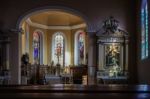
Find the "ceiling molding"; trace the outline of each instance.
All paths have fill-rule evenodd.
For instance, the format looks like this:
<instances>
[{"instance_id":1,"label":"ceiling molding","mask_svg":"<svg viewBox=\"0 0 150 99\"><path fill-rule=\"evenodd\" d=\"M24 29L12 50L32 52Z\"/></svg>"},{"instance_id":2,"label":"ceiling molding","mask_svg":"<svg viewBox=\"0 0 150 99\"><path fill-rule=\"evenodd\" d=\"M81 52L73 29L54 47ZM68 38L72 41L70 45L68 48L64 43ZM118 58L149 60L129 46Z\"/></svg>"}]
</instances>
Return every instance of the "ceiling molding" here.
<instances>
[{"instance_id":1,"label":"ceiling molding","mask_svg":"<svg viewBox=\"0 0 150 99\"><path fill-rule=\"evenodd\" d=\"M80 24L78 24L76 25L70 26L72 30L73 29L84 28L86 27L86 24L84 23Z\"/></svg>"},{"instance_id":2,"label":"ceiling molding","mask_svg":"<svg viewBox=\"0 0 150 99\"><path fill-rule=\"evenodd\" d=\"M49 26L37 23L34 22L33 23L29 17L26 21L29 25L35 27L45 29L56 29L69 30L81 28L85 28L86 26L86 24L84 23L70 26Z\"/></svg>"}]
</instances>

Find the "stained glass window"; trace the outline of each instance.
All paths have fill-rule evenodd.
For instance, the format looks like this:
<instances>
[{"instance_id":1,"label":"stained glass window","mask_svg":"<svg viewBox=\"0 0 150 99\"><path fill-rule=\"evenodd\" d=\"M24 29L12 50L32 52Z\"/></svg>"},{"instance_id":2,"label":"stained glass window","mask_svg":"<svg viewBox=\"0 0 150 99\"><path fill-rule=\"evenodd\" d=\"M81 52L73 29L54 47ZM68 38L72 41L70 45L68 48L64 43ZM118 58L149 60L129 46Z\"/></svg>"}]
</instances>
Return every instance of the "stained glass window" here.
<instances>
[{"instance_id":1,"label":"stained glass window","mask_svg":"<svg viewBox=\"0 0 150 99\"><path fill-rule=\"evenodd\" d=\"M55 53L54 57L54 61L56 64L60 64L62 67L64 64L64 37L59 33L58 32L54 39L55 40L54 43L54 55Z\"/></svg>"},{"instance_id":2,"label":"stained glass window","mask_svg":"<svg viewBox=\"0 0 150 99\"><path fill-rule=\"evenodd\" d=\"M84 58L84 45L85 47L84 42L84 33L82 31L80 34L79 32L78 39L78 64L83 64Z\"/></svg>"},{"instance_id":3,"label":"stained glass window","mask_svg":"<svg viewBox=\"0 0 150 99\"><path fill-rule=\"evenodd\" d=\"M148 49L148 7L147 0L143 0L142 2L141 11L141 58L144 59L148 57L148 52L149 54Z\"/></svg>"},{"instance_id":4,"label":"stained glass window","mask_svg":"<svg viewBox=\"0 0 150 99\"><path fill-rule=\"evenodd\" d=\"M38 32L34 32L33 35L33 52L34 62L35 64L39 64L40 60L40 37Z\"/></svg>"}]
</instances>

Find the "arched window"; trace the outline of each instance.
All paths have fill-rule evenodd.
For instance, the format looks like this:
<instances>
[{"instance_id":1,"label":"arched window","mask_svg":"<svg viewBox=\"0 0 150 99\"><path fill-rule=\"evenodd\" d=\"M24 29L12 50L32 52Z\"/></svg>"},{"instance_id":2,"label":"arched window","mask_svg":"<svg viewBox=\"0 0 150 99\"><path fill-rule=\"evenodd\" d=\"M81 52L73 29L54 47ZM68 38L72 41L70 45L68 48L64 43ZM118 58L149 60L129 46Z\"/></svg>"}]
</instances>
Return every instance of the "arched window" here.
<instances>
[{"instance_id":1,"label":"arched window","mask_svg":"<svg viewBox=\"0 0 150 99\"><path fill-rule=\"evenodd\" d=\"M75 34L75 42L74 40L75 44L74 49L75 47L74 54L74 64L77 65L86 64L86 57L85 52L86 54L85 43L85 32L81 30L78 30Z\"/></svg>"},{"instance_id":2,"label":"arched window","mask_svg":"<svg viewBox=\"0 0 150 99\"><path fill-rule=\"evenodd\" d=\"M64 38L62 34L58 33L57 32L54 38L54 46L53 50L54 50L53 56L54 60L53 60L55 64L61 64L59 65L64 66Z\"/></svg>"},{"instance_id":3,"label":"arched window","mask_svg":"<svg viewBox=\"0 0 150 99\"><path fill-rule=\"evenodd\" d=\"M33 35L33 54L34 62L35 64L39 64L40 62L40 36L38 32L34 32Z\"/></svg>"},{"instance_id":4,"label":"arched window","mask_svg":"<svg viewBox=\"0 0 150 99\"><path fill-rule=\"evenodd\" d=\"M78 36L78 64L84 64L83 60L84 62L84 45L85 47L84 43L84 39L85 41L84 36L84 32L80 32Z\"/></svg>"},{"instance_id":5,"label":"arched window","mask_svg":"<svg viewBox=\"0 0 150 99\"><path fill-rule=\"evenodd\" d=\"M149 54L148 50L149 52L148 48L149 44L148 43L148 5L147 0L142 0L141 13L141 59L144 59L148 57L148 52Z\"/></svg>"}]
</instances>

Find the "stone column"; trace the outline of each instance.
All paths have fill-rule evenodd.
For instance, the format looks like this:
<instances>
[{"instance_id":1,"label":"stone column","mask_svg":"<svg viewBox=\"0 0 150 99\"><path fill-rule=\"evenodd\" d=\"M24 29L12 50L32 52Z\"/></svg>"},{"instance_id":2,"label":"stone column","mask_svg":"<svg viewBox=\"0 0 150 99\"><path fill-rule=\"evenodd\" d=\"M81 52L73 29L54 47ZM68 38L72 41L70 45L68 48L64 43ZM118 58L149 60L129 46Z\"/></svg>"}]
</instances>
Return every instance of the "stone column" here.
<instances>
[{"instance_id":1,"label":"stone column","mask_svg":"<svg viewBox=\"0 0 150 99\"><path fill-rule=\"evenodd\" d=\"M13 35L11 37L10 50L10 68L11 80L11 84L21 84L21 35L20 31L15 29L16 30L13 30L9 33Z\"/></svg>"},{"instance_id":2,"label":"stone column","mask_svg":"<svg viewBox=\"0 0 150 99\"><path fill-rule=\"evenodd\" d=\"M1 60L2 64L0 65L2 65L1 70L8 70L9 68L8 69L9 65L9 37L7 36L3 36L3 38L1 44L1 53L0 51L1 56Z\"/></svg>"},{"instance_id":3,"label":"stone column","mask_svg":"<svg viewBox=\"0 0 150 99\"><path fill-rule=\"evenodd\" d=\"M89 33L89 37L88 52L88 85L92 85L96 84L96 38L95 33ZM90 35L91 34L93 35Z\"/></svg>"},{"instance_id":4,"label":"stone column","mask_svg":"<svg viewBox=\"0 0 150 99\"><path fill-rule=\"evenodd\" d=\"M128 42L128 37L125 37L125 49L124 53L125 51L124 58L125 56L124 62L125 60L124 66L125 66L124 70L127 71L128 71L128 53L129 53L128 49L129 51L128 46L129 40Z\"/></svg>"},{"instance_id":5,"label":"stone column","mask_svg":"<svg viewBox=\"0 0 150 99\"><path fill-rule=\"evenodd\" d=\"M6 44L5 39L3 39L2 48L2 66L1 70L5 70L6 64Z\"/></svg>"},{"instance_id":6,"label":"stone column","mask_svg":"<svg viewBox=\"0 0 150 99\"><path fill-rule=\"evenodd\" d=\"M0 71L2 70L2 45L0 40ZM1 39L0 39L1 40Z\"/></svg>"},{"instance_id":7,"label":"stone column","mask_svg":"<svg viewBox=\"0 0 150 99\"><path fill-rule=\"evenodd\" d=\"M9 62L10 63L9 57L9 53L10 47L9 48L10 44L10 39L9 41L10 38L8 36L6 46L6 65L5 69L8 70L10 69L9 64L10 66Z\"/></svg>"}]
</instances>

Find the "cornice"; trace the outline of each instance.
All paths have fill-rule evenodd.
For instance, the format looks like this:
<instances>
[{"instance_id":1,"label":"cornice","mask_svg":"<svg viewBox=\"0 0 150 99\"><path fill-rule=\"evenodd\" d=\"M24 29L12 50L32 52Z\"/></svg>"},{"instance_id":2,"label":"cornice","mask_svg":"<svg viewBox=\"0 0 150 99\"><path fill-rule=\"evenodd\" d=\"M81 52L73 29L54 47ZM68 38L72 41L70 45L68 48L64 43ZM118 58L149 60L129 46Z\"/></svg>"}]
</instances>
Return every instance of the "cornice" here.
<instances>
[{"instance_id":1,"label":"cornice","mask_svg":"<svg viewBox=\"0 0 150 99\"><path fill-rule=\"evenodd\" d=\"M29 25L35 27L45 29L56 29L69 30L81 28L85 28L86 26L86 24L84 23L70 26L49 26L37 23L34 22L33 23L29 17L26 21Z\"/></svg>"}]
</instances>

